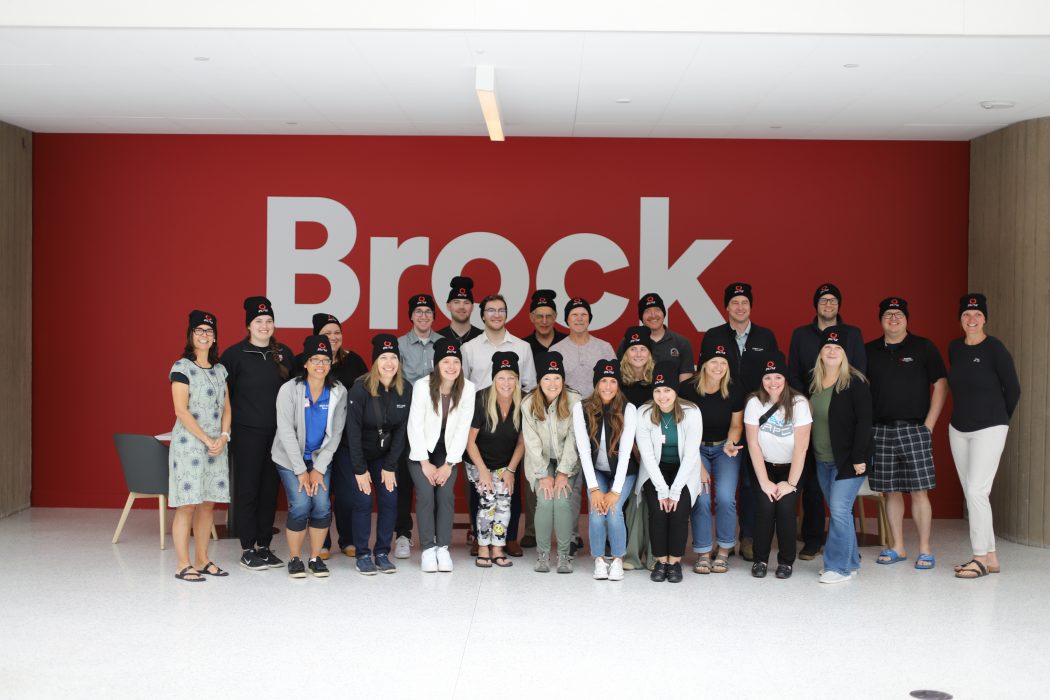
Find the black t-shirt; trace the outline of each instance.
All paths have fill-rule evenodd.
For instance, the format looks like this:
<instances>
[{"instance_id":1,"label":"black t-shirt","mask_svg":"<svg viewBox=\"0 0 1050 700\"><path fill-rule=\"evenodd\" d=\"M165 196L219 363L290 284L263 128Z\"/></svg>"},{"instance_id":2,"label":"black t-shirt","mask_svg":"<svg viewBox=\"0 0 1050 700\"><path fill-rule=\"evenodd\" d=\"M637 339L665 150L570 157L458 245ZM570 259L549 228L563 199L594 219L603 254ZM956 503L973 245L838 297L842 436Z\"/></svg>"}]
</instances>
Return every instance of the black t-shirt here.
<instances>
[{"instance_id":1,"label":"black t-shirt","mask_svg":"<svg viewBox=\"0 0 1050 700\"><path fill-rule=\"evenodd\" d=\"M470 328L465 335L460 336L453 330L451 325L444 328L434 331L445 338L454 338L459 340L462 345L484 333L482 329L472 326Z\"/></svg>"},{"instance_id":2,"label":"black t-shirt","mask_svg":"<svg viewBox=\"0 0 1050 700\"><path fill-rule=\"evenodd\" d=\"M966 345L963 339L956 339L951 342L948 349L950 368L948 379L953 398L953 410L950 424L961 432L970 432L998 425L1008 425L1020 397L1021 389L1011 355L1001 341L988 335L985 340L976 345Z\"/></svg>"},{"instance_id":3,"label":"black t-shirt","mask_svg":"<svg viewBox=\"0 0 1050 700\"><path fill-rule=\"evenodd\" d=\"M529 345L532 351L533 360L536 365L538 374L539 370L538 362L540 354L549 351L549 346L542 345L533 332L523 338ZM567 337L567 334L559 331L555 328L551 346Z\"/></svg>"},{"instance_id":4,"label":"black t-shirt","mask_svg":"<svg viewBox=\"0 0 1050 700\"><path fill-rule=\"evenodd\" d=\"M332 364L331 375L344 386L349 391L357 378L369 372L363 360L359 355L352 351L348 351L346 356L341 362Z\"/></svg>"},{"instance_id":5,"label":"black t-shirt","mask_svg":"<svg viewBox=\"0 0 1050 700\"><path fill-rule=\"evenodd\" d=\"M733 412L743 412L746 402L746 397L738 383L730 381L728 398L723 398L720 392L700 396L696 389L696 383L691 379L681 385L679 394L681 398L695 403L701 410L703 429L702 442L715 442L727 440Z\"/></svg>"},{"instance_id":6,"label":"black t-shirt","mask_svg":"<svg viewBox=\"0 0 1050 700\"><path fill-rule=\"evenodd\" d=\"M499 419L495 431L490 430L486 408L490 387L477 392L471 427L478 429L475 442L485 466L491 470L508 466L518 442L520 433L520 420L518 429L514 428L513 411L504 418L499 416L499 411L497 406L497 415Z\"/></svg>"},{"instance_id":7,"label":"black t-shirt","mask_svg":"<svg viewBox=\"0 0 1050 700\"><path fill-rule=\"evenodd\" d=\"M866 344L868 375L871 387L873 406L873 421L877 423L900 420L919 423L925 421L930 405L930 385L947 376L940 353L935 345L926 338L908 334L901 343L888 345L880 338Z\"/></svg>"},{"instance_id":8,"label":"black t-shirt","mask_svg":"<svg viewBox=\"0 0 1050 700\"><path fill-rule=\"evenodd\" d=\"M234 424L260 428L276 428L276 400L279 389L294 373L294 353L285 345L277 343L278 360L289 370L286 378L281 376L277 364L273 361L269 348L254 346L246 339L224 350L220 362L227 368L232 414L232 420Z\"/></svg>"},{"instance_id":9,"label":"black t-shirt","mask_svg":"<svg viewBox=\"0 0 1050 700\"><path fill-rule=\"evenodd\" d=\"M629 384L621 383L621 389L631 404L638 408L642 406L647 402L652 400L652 385L640 382Z\"/></svg>"}]
</instances>

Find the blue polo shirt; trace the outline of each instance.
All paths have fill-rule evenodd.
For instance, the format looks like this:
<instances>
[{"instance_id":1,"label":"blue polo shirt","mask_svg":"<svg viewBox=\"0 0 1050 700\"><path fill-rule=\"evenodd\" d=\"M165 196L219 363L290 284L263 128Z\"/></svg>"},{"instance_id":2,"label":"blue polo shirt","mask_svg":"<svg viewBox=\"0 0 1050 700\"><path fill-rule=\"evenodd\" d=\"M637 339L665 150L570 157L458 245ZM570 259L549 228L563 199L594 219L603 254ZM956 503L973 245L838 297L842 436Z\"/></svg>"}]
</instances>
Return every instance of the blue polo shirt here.
<instances>
[{"instance_id":1,"label":"blue polo shirt","mask_svg":"<svg viewBox=\"0 0 1050 700\"><path fill-rule=\"evenodd\" d=\"M306 386L304 407L305 437L304 459L311 463L313 459L313 453L321 448L326 434L330 395L330 390L326 385L317 401L312 401L309 386Z\"/></svg>"}]
</instances>

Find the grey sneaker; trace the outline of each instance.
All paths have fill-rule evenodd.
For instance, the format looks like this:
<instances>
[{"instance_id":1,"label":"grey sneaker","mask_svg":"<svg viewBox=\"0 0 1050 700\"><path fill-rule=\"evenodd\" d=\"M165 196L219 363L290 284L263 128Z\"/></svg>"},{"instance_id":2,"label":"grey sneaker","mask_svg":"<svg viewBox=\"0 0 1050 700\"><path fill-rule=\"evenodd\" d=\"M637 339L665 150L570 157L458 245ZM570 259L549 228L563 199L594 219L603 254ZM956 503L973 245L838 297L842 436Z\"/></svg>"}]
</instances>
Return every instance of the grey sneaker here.
<instances>
[{"instance_id":1,"label":"grey sneaker","mask_svg":"<svg viewBox=\"0 0 1050 700\"><path fill-rule=\"evenodd\" d=\"M410 558L411 540L405 536L399 536L395 542L394 557L398 559L406 559Z\"/></svg>"},{"instance_id":2,"label":"grey sneaker","mask_svg":"<svg viewBox=\"0 0 1050 700\"><path fill-rule=\"evenodd\" d=\"M396 566L391 562L386 554L380 554L375 556L374 562L377 570L382 573L387 574L391 574L396 573Z\"/></svg>"},{"instance_id":3,"label":"grey sneaker","mask_svg":"<svg viewBox=\"0 0 1050 700\"><path fill-rule=\"evenodd\" d=\"M545 573L550 572L550 567L549 552L539 552L537 555L536 563L534 567L535 572Z\"/></svg>"},{"instance_id":4,"label":"grey sneaker","mask_svg":"<svg viewBox=\"0 0 1050 700\"><path fill-rule=\"evenodd\" d=\"M569 574L573 573L573 565L570 557L566 555L558 555L557 572L559 574Z\"/></svg>"}]
</instances>

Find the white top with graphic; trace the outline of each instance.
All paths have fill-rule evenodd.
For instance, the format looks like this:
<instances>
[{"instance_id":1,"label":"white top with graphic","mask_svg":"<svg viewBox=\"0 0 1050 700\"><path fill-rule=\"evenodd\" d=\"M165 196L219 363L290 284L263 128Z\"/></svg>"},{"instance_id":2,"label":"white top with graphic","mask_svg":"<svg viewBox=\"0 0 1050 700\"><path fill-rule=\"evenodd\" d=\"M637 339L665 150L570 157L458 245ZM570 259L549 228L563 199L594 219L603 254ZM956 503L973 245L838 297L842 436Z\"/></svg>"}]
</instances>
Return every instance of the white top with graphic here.
<instances>
[{"instance_id":1,"label":"white top with graphic","mask_svg":"<svg viewBox=\"0 0 1050 700\"><path fill-rule=\"evenodd\" d=\"M794 445L794 431L796 427L811 424L812 417L808 402L802 395L794 399L792 421L785 421L783 409L779 410L768 419L759 429L758 441L765 461L780 464L791 463ZM758 425L760 417L770 409L772 404L761 404L757 397L751 397L747 402L744 413L744 423L748 425Z\"/></svg>"}]
</instances>

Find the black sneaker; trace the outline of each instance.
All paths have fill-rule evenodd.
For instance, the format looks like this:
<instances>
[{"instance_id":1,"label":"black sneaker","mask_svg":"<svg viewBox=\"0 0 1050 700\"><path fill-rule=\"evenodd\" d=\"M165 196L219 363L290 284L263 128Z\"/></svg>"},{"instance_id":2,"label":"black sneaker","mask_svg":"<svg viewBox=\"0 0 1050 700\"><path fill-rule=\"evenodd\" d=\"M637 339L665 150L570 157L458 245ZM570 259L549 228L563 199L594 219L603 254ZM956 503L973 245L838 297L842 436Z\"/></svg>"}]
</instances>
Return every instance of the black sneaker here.
<instances>
[{"instance_id":1,"label":"black sneaker","mask_svg":"<svg viewBox=\"0 0 1050 700\"><path fill-rule=\"evenodd\" d=\"M654 567L650 575L650 580L654 582L663 582L667 580L668 576L668 564L660 562L657 562Z\"/></svg>"},{"instance_id":2,"label":"black sneaker","mask_svg":"<svg viewBox=\"0 0 1050 700\"><path fill-rule=\"evenodd\" d=\"M309 560L308 567L311 573L316 577L328 577L330 573L325 563L318 556Z\"/></svg>"},{"instance_id":3,"label":"black sneaker","mask_svg":"<svg viewBox=\"0 0 1050 700\"><path fill-rule=\"evenodd\" d=\"M258 547L255 551L257 556L270 568L280 568L284 566L284 561L279 558L267 547Z\"/></svg>"},{"instance_id":4,"label":"black sneaker","mask_svg":"<svg viewBox=\"0 0 1050 700\"><path fill-rule=\"evenodd\" d=\"M821 543L818 542L814 543L809 543L805 544L799 553L798 558L807 561L815 559L822 551L822 547Z\"/></svg>"},{"instance_id":5,"label":"black sneaker","mask_svg":"<svg viewBox=\"0 0 1050 700\"><path fill-rule=\"evenodd\" d=\"M764 562L754 562L752 566L751 572L753 577L758 578L764 578L767 574L767 564Z\"/></svg>"},{"instance_id":6,"label":"black sneaker","mask_svg":"<svg viewBox=\"0 0 1050 700\"><path fill-rule=\"evenodd\" d=\"M673 564L668 564L666 571L667 571L666 578L667 582L674 583L680 583L683 579L682 569L680 563L675 563Z\"/></svg>"},{"instance_id":7,"label":"black sneaker","mask_svg":"<svg viewBox=\"0 0 1050 700\"><path fill-rule=\"evenodd\" d=\"M267 564L263 559L259 557L255 550L251 549L243 551L242 556L240 559L240 565L245 568L254 571L260 571L269 568Z\"/></svg>"},{"instance_id":8,"label":"black sneaker","mask_svg":"<svg viewBox=\"0 0 1050 700\"><path fill-rule=\"evenodd\" d=\"M300 579L306 577L305 567L302 561L299 557L292 557L287 565L288 571L288 575L292 578L296 578Z\"/></svg>"},{"instance_id":9,"label":"black sneaker","mask_svg":"<svg viewBox=\"0 0 1050 700\"><path fill-rule=\"evenodd\" d=\"M775 575L776 579L786 579L791 577L792 573L792 566L785 564L779 564L776 570Z\"/></svg>"}]
</instances>

